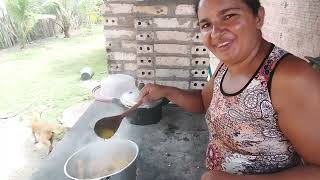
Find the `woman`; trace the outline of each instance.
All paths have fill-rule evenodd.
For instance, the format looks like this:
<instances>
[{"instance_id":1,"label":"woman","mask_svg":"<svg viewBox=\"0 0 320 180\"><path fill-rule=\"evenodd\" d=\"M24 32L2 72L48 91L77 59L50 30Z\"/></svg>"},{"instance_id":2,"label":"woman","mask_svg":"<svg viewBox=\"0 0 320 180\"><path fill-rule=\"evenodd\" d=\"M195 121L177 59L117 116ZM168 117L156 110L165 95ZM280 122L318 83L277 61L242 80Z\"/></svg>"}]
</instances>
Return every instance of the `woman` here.
<instances>
[{"instance_id":1,"label":"woman","mask_svg":"<svg viewBox=\"0 0 320 180\"><path fill-rule=\"evenodd\" d=\"M197 11L203 43L222 61L214 75L202 91L186 91L171 87L156 85L147 85L141 92L142 101L153 101L165 97L190 112L206 112L206 119L210 135L206 161L209 171L202 176L202 180L245 179L252 179L256 180L263 179L320 179L320 75L304 61L288 53L284 50L263 39L261 31L264 21L265 11L258 0L200 0L197 4Z\"/></svg>"}]
</instances>

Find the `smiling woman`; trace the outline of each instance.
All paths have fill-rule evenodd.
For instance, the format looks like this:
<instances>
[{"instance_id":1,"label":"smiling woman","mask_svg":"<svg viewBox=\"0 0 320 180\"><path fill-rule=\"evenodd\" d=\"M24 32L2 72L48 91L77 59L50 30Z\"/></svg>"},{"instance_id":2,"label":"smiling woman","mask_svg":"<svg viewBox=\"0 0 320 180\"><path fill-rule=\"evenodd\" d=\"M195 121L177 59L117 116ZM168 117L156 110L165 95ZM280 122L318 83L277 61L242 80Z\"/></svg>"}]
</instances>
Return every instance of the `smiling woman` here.
<instances>
[{"instance_id":1,"label":"smiling woman","mask_svg":"<svg viewBox=\"0 0 320 180\"><path fill-rule=\"evenodd\" d=\"M265 40L262 36L261 29L264 23L265 11L258 0L198 0L197 5L197 12L203 43L221 62L211 79L202 91L188 91L166 86L152 85L146 85L141 94L142 101L154 101L164 96L188 111L195 112L206 112L206 120L210 134L206 162L209 171L203 175L202 180L245 179L320 179L320 150L319 133L320 123L319 119L320 97L320 74L313 70L311 66L301 59Z\"/></svg>"},{"instance_id":2,"label":"smiling woman","mask_svg":"<svg viewBox=\"0 0 320 180\"><path fill-rule=\"evenodd\" d=\"M302 164L299 155L305 160L309 159L309 163L318 163L320 158L311 158L310 150L302 146L302 138L311 139L293 126L301 123L302 118L301 114L307 114L313 107L299 109L299 117L293 117L296 107L287 103L289 102L304 101L305 105L310 103L304 97L301 88L290 95L282 96L288 87L295 88L299 83L304 84L303 80L295 82L283 83L292 74L288 71L299 71L305 78L313 80L319 79L319 74L317 74L299 58L293 56L263 39L261 31L264 21L265 11L258 0L245 0L241 1L229 0L200 0L197 4L197 10L203 42L223 63L216 73L214 86L212 100L207 112L207 120L211 136L207 153L207 166L210 171L202 179L212 179L216 171L222 171L234 174L265 174L279 172L276 176L292 178L294 174L299 174L300 178L306 176L319 177L319 173L314 172L312 175L303 173L308 167L292 170L285 170ZM311 123L318 125L316 113L309 114ZM312 148L319 147L315 140L308 145ZM312 92L319 90L319 86L310 86ZM298 96L293 101L289 100L293 94ZM305 130L313 129L309 126L304 125ZM313 104L319 108L319 101ZM275 72L275 82L271 83ZM263 176L254 176L256 180ZM319 93L314 95L319 98ZM274 90L272 95L270 90ZM289 120L294 124L289 124ZM282 170L286 174L281 174ZM298 67L300 65L304 68Z\"/></svg>"},{"instance_id":3,"label":"smiling woman","mask_svg":"<svg viewBox=\"0 0 320 180\"><path fill-rule=\"evenodd\" d=\"M240 1L229 1L229 5L219 6L212 6L212 4L216 2L208 1L200 1L198 6L202 9L198 13L200 30L202 34L203 43L220 59L225 62L232 61L233 64L238 62L235 60L240 60L250 55L253 56L258 50L261 39L261 29L263 24L264 12L263 8L259 8L259 3L254 3L250 6L253 1L243 1L247 3Z\"/></svg>"}]
</instances>

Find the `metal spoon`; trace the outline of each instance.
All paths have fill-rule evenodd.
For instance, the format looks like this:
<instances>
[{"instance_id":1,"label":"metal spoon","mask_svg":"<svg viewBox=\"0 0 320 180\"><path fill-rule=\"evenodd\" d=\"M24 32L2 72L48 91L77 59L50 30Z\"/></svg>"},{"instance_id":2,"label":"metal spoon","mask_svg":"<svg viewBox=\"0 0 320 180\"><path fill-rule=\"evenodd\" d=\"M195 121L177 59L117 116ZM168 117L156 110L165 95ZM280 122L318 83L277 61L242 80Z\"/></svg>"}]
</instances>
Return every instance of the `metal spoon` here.
<instances>
[{"instance_id":1,"label":"metal spoon","mask_svg":"<svg viewBox=\"0 0 320 180\"><path fill-rule=\"evenodd\" d=\"M113 136L113 135L118 129L124 117L125 117L132 112L136 111L137 109L143 102L140 100L138 103L133 106L119 115L115 116L107 117L100 120L95 124L94 130L97 135L102 138L107 139Z\"/></svg>"}]
</instances>

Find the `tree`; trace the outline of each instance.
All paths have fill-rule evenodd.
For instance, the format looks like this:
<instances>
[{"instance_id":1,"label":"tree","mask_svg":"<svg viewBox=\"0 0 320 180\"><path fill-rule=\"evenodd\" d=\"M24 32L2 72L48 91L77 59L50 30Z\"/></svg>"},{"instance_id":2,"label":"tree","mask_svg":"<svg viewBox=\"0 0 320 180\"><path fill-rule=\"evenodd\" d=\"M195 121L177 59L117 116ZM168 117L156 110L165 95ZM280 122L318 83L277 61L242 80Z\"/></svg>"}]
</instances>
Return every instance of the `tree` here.
<instances>
[{"instance_id":1,"label":"tree","mask_svg":"<svg viewBox=\"0 0 320 180\"><path fill-rule=\"evenodd\" d=\"M70 36L70 34L71 22L74 17L73 5L71 5L75 2L72 0L46 0L42 5L43 8L44 6L44 13L46 13L56 15L57 20L56 23L61 29L63 31L65 38L69 38Z\"/></svg>"},{"instance_id":2,"label":"tree","mask_svg":"<svg viewBox=\"0 0 320 180\"><path fill-rule=\"evenodd\" d=\"M38 18L38 14L34 13L39 9L39 7L36 0L7 0L6 3L6 7L9 15L13 20L14 21L13 25L12 25L18 40L20 43L22 48L25 47L26 43L28 43L28 35L32 30L32 29L36 23Z\"/></svg>"},{"instance_id":3,"label":"tree","mask_svg":"<svg viewBox=\"0 0 320 180\"><path fill-rule=\"evenodd\" d=\"M100 7L103 3L103 0L79 0L78 3L79 8L79 12L82 22L81 20L81 24L85 23L85 24L90 26L93 23L97 23L101 21L102 19L101 13L100 11Z\"/></svg>"},{"instance_id":4,"label":"tree","mask_svg":"<svg viewBox=\"0 0 320 180\"><path fill-rule=\"evenodd\" d=\"M42 5L42 7L44 7L43 13L51 14L56 15L57 19L57 23L58 25L62 30L63 31L66 38L70 37L70 29L71 27L78 28L83 22L90 23L92 17L95 18L99 16L99 10L98 6L102 4L104 0L46 0Z\"/></svg>"}]
</instances>

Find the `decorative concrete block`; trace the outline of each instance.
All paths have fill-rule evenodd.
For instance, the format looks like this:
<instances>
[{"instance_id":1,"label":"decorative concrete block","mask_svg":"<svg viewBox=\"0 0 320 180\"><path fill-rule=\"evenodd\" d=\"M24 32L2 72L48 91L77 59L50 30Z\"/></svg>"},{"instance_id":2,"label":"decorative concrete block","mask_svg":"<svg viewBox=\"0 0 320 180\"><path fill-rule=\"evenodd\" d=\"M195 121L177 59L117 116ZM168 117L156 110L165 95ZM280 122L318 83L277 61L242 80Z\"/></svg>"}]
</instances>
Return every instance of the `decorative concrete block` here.
<instances>
[{"instance_id":1,"label":"decorative concrete block","mask_svg":"<svg viewBox=\"0 0 320 180\"><path fill-rule=\"evenodd\" d=\"M137 57L137 64L141 66L152 66L153 64L153 57L149 56L150 57L146 56L140 56L142 57Z\"/></svg>"},{"instance_id":2,"label":"decorative concrete block","mask_svg":"<svg viewBox=\"0 0 320 180\"><path fill-rule=\"evenodd\" d=\"M154 28L175 28L173 29L180 28L191 28L192 24L192 20L189 19L191 18L154 18L153 23L154 21Z\"/></svg>"},{"instance_id":3,"label":"decorative concrete block","mask_svg":"<svg viewBox=\"0 0 320 180\"><path fill-rule=\"evenodd\" d=\"M139 41L145 41L149 42L154 40L154 32L150 31L146 31L142 32L138 32L136 36L136 40Z\"/></svg>"},{"instance_id":4,"label":"decorative concrete block","mask_svg":"<svg viewBox=\"0 0 320 180\"><path fill-rule=\"evenodd\" d=\"M115 14L129 14L133 13L134 4L122 3L106 3L102 6L104 6L103 9L102 9L105 14L105 15L110 14L114 15Z\"/></svg>"},{"instance_id":5,"label":"decorative concrete block","mask_svg":"<svg viewBox=\"0 0 320 180\"><path fill-rule=\"evenodd\" d=\"M205 78L208 77L208 70L206 69L193 69L195 70L191 70L192 77L201 77Z\"/></svg>"},{"instance_id":6,"label":"decorative concrete block","mask_svg":"<svg viewBox=\"0 0 320 180\"><path fill-rule=\"evenodd\" d=\"M105 30L105 38L108 39L134 39L136 38L136 34L135 31L126 29L107 29L109 30Z\"/></svg>"},{"instance_id":7,"label":"decorative concrete block","mask_svg":"<svg viewBox=\"0 0 320 180\"><path fill-rule=\"evenodd\" d=\"M208 68L209 64L210 59L208 58L193 58L191 62L192 66L207 66Z\"/></svg>"},{"instance_id":8,"label":"decorative concrete block","mask_svg":"<svg viewBox=\"0 0 320 180\"><path fill-rule=\"evenodd\" d=\"M155 63L156 65L167 66L186 66L186 67L190 66L190 58L186 57L175 57L169 56L171 57L163 56L158 56L160 57L156 57L156 61Z\"/></svg>"},{"instance_id":9,"label":"decorative concrete block","mask_svg":"<svg viewBox=\"0 0 320 180\"><path fill-rule=\"evenodd\" d=\"M148 69L138 69L137 76L140 78L154 78L154 70Z\"/></svg>"},{"instance_id":10,"label":"decorative concrete block","mask_svg":"<svg viewBox=\"0 0 320 180\"><path fill-rule=\"evenodd\" d=\"M156 69L156 77L163 77L180 78L186 78L190 77L190 74L189 70L179 69Z\"/></svg>"},{"instance_id":11,"label":"decorative concrete block","mask_svg":"<svg viewBox=\"0 0 320 180\"><path fill-rule=\"evenodd\" d=\"M192 54L199 55L209 55L209 51L205 46L201 45L199 46L193 46L191 52Z\"/></svg>"},{"instance_id":12,"label":"decorative concrete block","mask_svg":"<svg viewBox=\"0 0 320 180\"><path fill-rule=\"evenodd\" d=\"M153 53L153 45L138 44L137 47L137 53L140 54Z\"/></svg>"},{"instance_id":13,"label":"decorative concrete block","mask_svg":"<svg viewBox=\"0 0 320 180\"><path fill-rule=\"evenodd\" d=\"M174 31L157 31L155 32L156 36L156 40L161 41L183 41L181 42L191 41L192 35L192 33L190 32Z\"/></svg>"},{"instance_id":14,"label":"decorative concrete block","mask_svg":"<svg viewBox=\"0 0 320 180\"><path fill-rule=\"evenodd\" d=\"M191 81L190 85L190 89L204 89L202 88L206 85L207 81Z\"/></svg>"},{"instance_id":15,"label":"decorative concrete block","mask_svg":"<svg viewBox=\"0 0 320 180\"><path fill-rule=\"evenodd\" d=\"M176 15L190 15L194 16L196 12L195 11L195 5L183 4L181 4L177 6L175 12Z\"/></svg>"},{"instance_id":16,"label":"decorative concrete block","mask_svg":"<svg viewBox=\"0 0 320 180\"><path fill-rule=\"evenodd\" d=\"M153 22L151 18L136 18L134 22L134 25L136 29L141 30L146 30L150 29L151 31L153 23Z\"/></svg>"},{"instance_id":17,"label":"decorative concrete block","mask_svg":"<svg viewBox=\"0 0 320 180\"><path fill-rule=\"evenodd\" d=\"M112 71L116 71L117 72L122 71L122 64L118 63L110 63L109 66L109 70Z\"/></svg>"},{"instance_id":18,"label":"decorative concrete block","mask_svg":"<svg viewBox=\"0 0 320 180\"><path fill-rule=\"evenodd\" d=\"M190 46L188 45L172 44L155 44L154 47L155 52L159 53L176 54L190 54Z\"/></svg>"},{"instance_id":19,"label":"decorative concrete block","mask_svg":"<svg viewBox=\"0 0 320 180\"><path fill-rule=\"evenodd\" d=\"M168 86L175 87L182 89L189 89L189 82L185 81L170 81L156 80L156 84Z\"/></svg>"},{"instance_id":20,"label":"decorative concrete block","mask_svg":"<svg viewBox=\"0 0 320 180\"><path fill-rule=\"evenodd\" d=\"M125 63L124 66L124 70L132 71L136 71L137 69L137 64L135 63Z\"/></svg>"},{"instance_id":21,"label":"decorative concrete block","mask_svg":"<svg viewBox=\"0 0 320 180\"><path fill-rule=\"evenodd\" d=\"M167 15L168 13L168 7L166 6L158 5L154 5L152 6L138 6L134 7L134 12L138 15L156 15L154 16L161 15Z\"/></svg>"},{"instance_id":22,"label":"decorative concrete block","mask_svg":"<svg viewBox=\"0 0 320 180\"><path fill-rule=\"evenodd\" d=\"M135 61L136 59L136 55L135 53L123 52L112 52L108 53L108 59L111 60L126 61Z\"/></svg>"}]
</instances>

